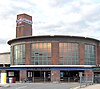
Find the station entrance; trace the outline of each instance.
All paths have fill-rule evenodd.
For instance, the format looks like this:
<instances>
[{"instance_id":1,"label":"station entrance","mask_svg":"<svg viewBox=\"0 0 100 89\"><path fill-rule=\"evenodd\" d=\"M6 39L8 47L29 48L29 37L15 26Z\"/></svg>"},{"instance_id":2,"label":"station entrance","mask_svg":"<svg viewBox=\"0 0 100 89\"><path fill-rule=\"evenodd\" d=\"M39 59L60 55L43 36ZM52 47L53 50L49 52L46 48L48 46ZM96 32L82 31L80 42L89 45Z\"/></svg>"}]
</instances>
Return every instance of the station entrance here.
<instances>
[{"instance_id":1,"label":"station entrance","mask_svg":"<svg viewBox=\"0 0 100 89\"><path fill-rule=\"evenodd\" d=\"M79 82L79 73L82 72L83 72L84 75L84 72L86 76L91 75L92 71L92 68L74 68L58 67L49 67L51 68L45 67L47 68L43 67L38 67L40 68L7 68L3 71L0 72L5 72L7 73L6 77L7 75L7 81L10 82L9 80L11 80L11 77L16 83L16 81L20 82L24 82L24 79L26 83L27 81L30 82ZM99 73L95 71L94 73L98 80L98 76L96 75L99 75L100 77L100 71Z\"/></svg>"},{"instance_id":2,"label":"station entrance","mask_svg":"<svg viewBox=\"0 0 100 89\"><path fill-rule=\"evenodd\" d=\"M16 80L14 81L19 81L20 79L20 71L19 70L15 70L11 71L13 70L8 70L7 73L7 78L11 78Z\"/></svg>"},{"instance_id":3,"label":"station entrance","mask_svg":"<svg viewBox=\"0 0 100 89\"><path fill-rule=\"evenodd\" d=\"M83 71L78 71L74 70L76 71L72 70L74 71L69 70L71 71L65 70L64 71L60 71L60 81L63 82L79 82L79 72L85 72Z\"/></svg>"},{"instance_id":4,"label":"station entrance","mask_svg":"<svg viewBox=\"0 0 100 89\"><path fill-rule=\"evenodd\" d=\"M34 82L49 82L53 81L51 80L51 76L54 76L52 75L51 74L51 70L35 70L37 71L33 70L27 70L26 73L26 78L27 80L25 81ZM78 70L62 70L61 69L60 74L58 74L60 78L60 82L79 82L79 78L80 80L79 76L79 72L83 72L84 74L84 71L80 70L82 71ZM19 79L20 75L19 77L19 71L13 71L17 73L15 73L16 81L19 81L20 77Z\"/></svg>"},{"instance_id":5,"label":"station entrance","mask_svg":"<svg viewBox=\"0 0 100 89\"><path fill-rule=\"evenodd\" d=\"M51 71L27 71L27 77L28 81L37 82L50 82L51 80Z\"/></svg>"}]
</instances>

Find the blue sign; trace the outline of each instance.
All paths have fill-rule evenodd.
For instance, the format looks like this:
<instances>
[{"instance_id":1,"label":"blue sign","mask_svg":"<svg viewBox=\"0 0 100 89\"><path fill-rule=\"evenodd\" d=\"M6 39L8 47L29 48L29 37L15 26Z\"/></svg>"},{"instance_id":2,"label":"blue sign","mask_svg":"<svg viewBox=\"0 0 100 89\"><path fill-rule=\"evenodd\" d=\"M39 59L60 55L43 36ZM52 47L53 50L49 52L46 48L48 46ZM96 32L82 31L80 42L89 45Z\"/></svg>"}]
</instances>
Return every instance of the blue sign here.
<instances>
[{"instance_id":1,"label":"blue sign","mask_svg":"<svg viewBox=\"0 0 100 89\"><path fill-rule=\"evenodd\" d=\"M17 67L19 68L15 67L14 68L12 67L10 68L0 68L0 70L93 70L93 68L81 68L69 67L70 68L66 67L60 67L56 68L58 67L53 67L50 68L48 67L49 68L45 67L37 68L39 67L35 68L31 68L27 67L29 68L23 67L25 68Z\"/></svg>"}]
</instances>

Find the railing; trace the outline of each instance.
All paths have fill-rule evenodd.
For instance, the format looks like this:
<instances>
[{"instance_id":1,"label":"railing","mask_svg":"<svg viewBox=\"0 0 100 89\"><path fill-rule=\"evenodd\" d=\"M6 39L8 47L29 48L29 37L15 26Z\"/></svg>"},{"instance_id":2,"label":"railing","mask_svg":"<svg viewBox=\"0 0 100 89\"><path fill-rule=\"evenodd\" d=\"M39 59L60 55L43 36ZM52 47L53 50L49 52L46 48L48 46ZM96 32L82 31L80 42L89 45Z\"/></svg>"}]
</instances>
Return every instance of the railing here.
<instances>
[{"instance_id":1,"label":"railing","mask_svg":"<svg viewBox=\"0 0 100 89\"><path fill-rule=\"evenodd\" d=\"M100 76L94 76L94 83L100 83Z\"/></svg>"},{"instance_id":2,"label":"railing","mask_svg":"<svg viewBox=\"0 0 100 89\"><path fill-rule=\"evenodd\" d=\"M59 79L61 80L59 81L64 82L79 82L79 77L64 77Z\"/></svg>"},{"instance_id":3,"label":"railing","mask_svg":"<svg viewBox=\"0 0 100 89\"><path fill-rule=\"evenodd\" d=\"M80 78L80 87L88 86L89 85L93 85L94 81L94 75L89 76L85 76L81 75Z\"/></svg>"},{"instance_id":4,"label":"railing","mask_svg":"<svg viewBox=\"0 0 100 89\"><path fill-rule=\"evenodd\" d=\"M50 82L52 80L49 78L37 77L28 77L30 78L22 79L23 84L24 83L27 82L25 83L36 82Z\"/></svg>"}]
</instances>

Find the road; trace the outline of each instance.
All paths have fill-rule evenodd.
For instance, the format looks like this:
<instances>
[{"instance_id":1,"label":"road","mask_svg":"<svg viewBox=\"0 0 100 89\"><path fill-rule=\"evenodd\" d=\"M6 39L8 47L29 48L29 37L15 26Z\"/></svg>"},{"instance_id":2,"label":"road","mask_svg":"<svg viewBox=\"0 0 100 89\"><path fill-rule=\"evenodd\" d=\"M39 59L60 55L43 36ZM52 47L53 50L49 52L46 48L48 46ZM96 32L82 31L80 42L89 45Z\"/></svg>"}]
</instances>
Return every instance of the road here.
<instances>
[{"instance_id":1,"label":"road","mask_svg":"<svg viewBox=\"0 0 100 89\"><path fill-rule=\"evenodd\" d=\"M9 84L10 86L9 87L7 86L0 87L0 89L68 89L79 86L79 83L17 83L13 84Z\"/></svg>"}]
</instances>

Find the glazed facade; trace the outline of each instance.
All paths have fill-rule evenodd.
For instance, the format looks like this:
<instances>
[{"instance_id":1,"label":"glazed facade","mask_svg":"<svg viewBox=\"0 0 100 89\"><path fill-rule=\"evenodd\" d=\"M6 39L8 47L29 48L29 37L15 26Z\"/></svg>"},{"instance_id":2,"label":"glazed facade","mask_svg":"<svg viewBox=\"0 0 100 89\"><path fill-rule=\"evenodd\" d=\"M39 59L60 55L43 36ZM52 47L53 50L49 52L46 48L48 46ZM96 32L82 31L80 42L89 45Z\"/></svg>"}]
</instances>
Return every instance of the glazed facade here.
<instances>
[{"instance_id":1,"label":"glazed facade","mask_svg":"<svg viewBox=\"0 0 100 89\"><path fill-rule=\"evenodd\" d=\"M27 61L29 61L29 65L52 65L53 63L53 56L57 56L58 59L55 61L57 61L57 65L80 65L83 60L83 66L84 65L96 65L97 59L96 54L97 56L97 51L96 51L98 46L97 46L96 42L95 42L91 44L87 42L82 43L82 41L78 42L74 42L75 37L74 39L73 37L71 43L70 41L66 42L60 42L59 39L61 40L62 39L63 41L63 36L58 39L57 40L52 42L51 40L56 38L58 37L54 36L53 38L49 36L46 37L50 38L47 40L50 40L49 42L45 41L45 37L41 36L43 37L40 37L44 39L44 42L38 41L39 42L34 41L34 38L34 37L30 39L33 39L33 41L32 42L28 42L27 44L22 42L23 43L18 44L19 42L15 44L15 42L12 47L11 45L11 50L13 50L13 54L14 54L12 61L13 61L12 64L17 65L15 64L20 65L25 65L26 63L27 58L25 54L27 52L25 52L27 48L26 49L27 45L29 45L29 49L31 50L26 51L31 54L29 55L28 55L30 59ZM56 44L57 46L57 47L53 49L53 45ZM82 54L83 56L84 54L83 58L85 59L82 60L80 59ZM80 49L81 45L83 45L83 49L81 51ZM55 50L58 50L56 54L58 55L54 55ZM70 39L70 38L66 36L66 38L64 37L66 39ZM26 40L29 40L30 38L26 38ZM76 39L77 40L82 38L76 38ZM84 40L87 40L85 37ZM90 41L92 42L91 39ZM36 40L36 37L35 38ZM37 38L38 40L38 37Z\"/></svg>"}]
</instances>

